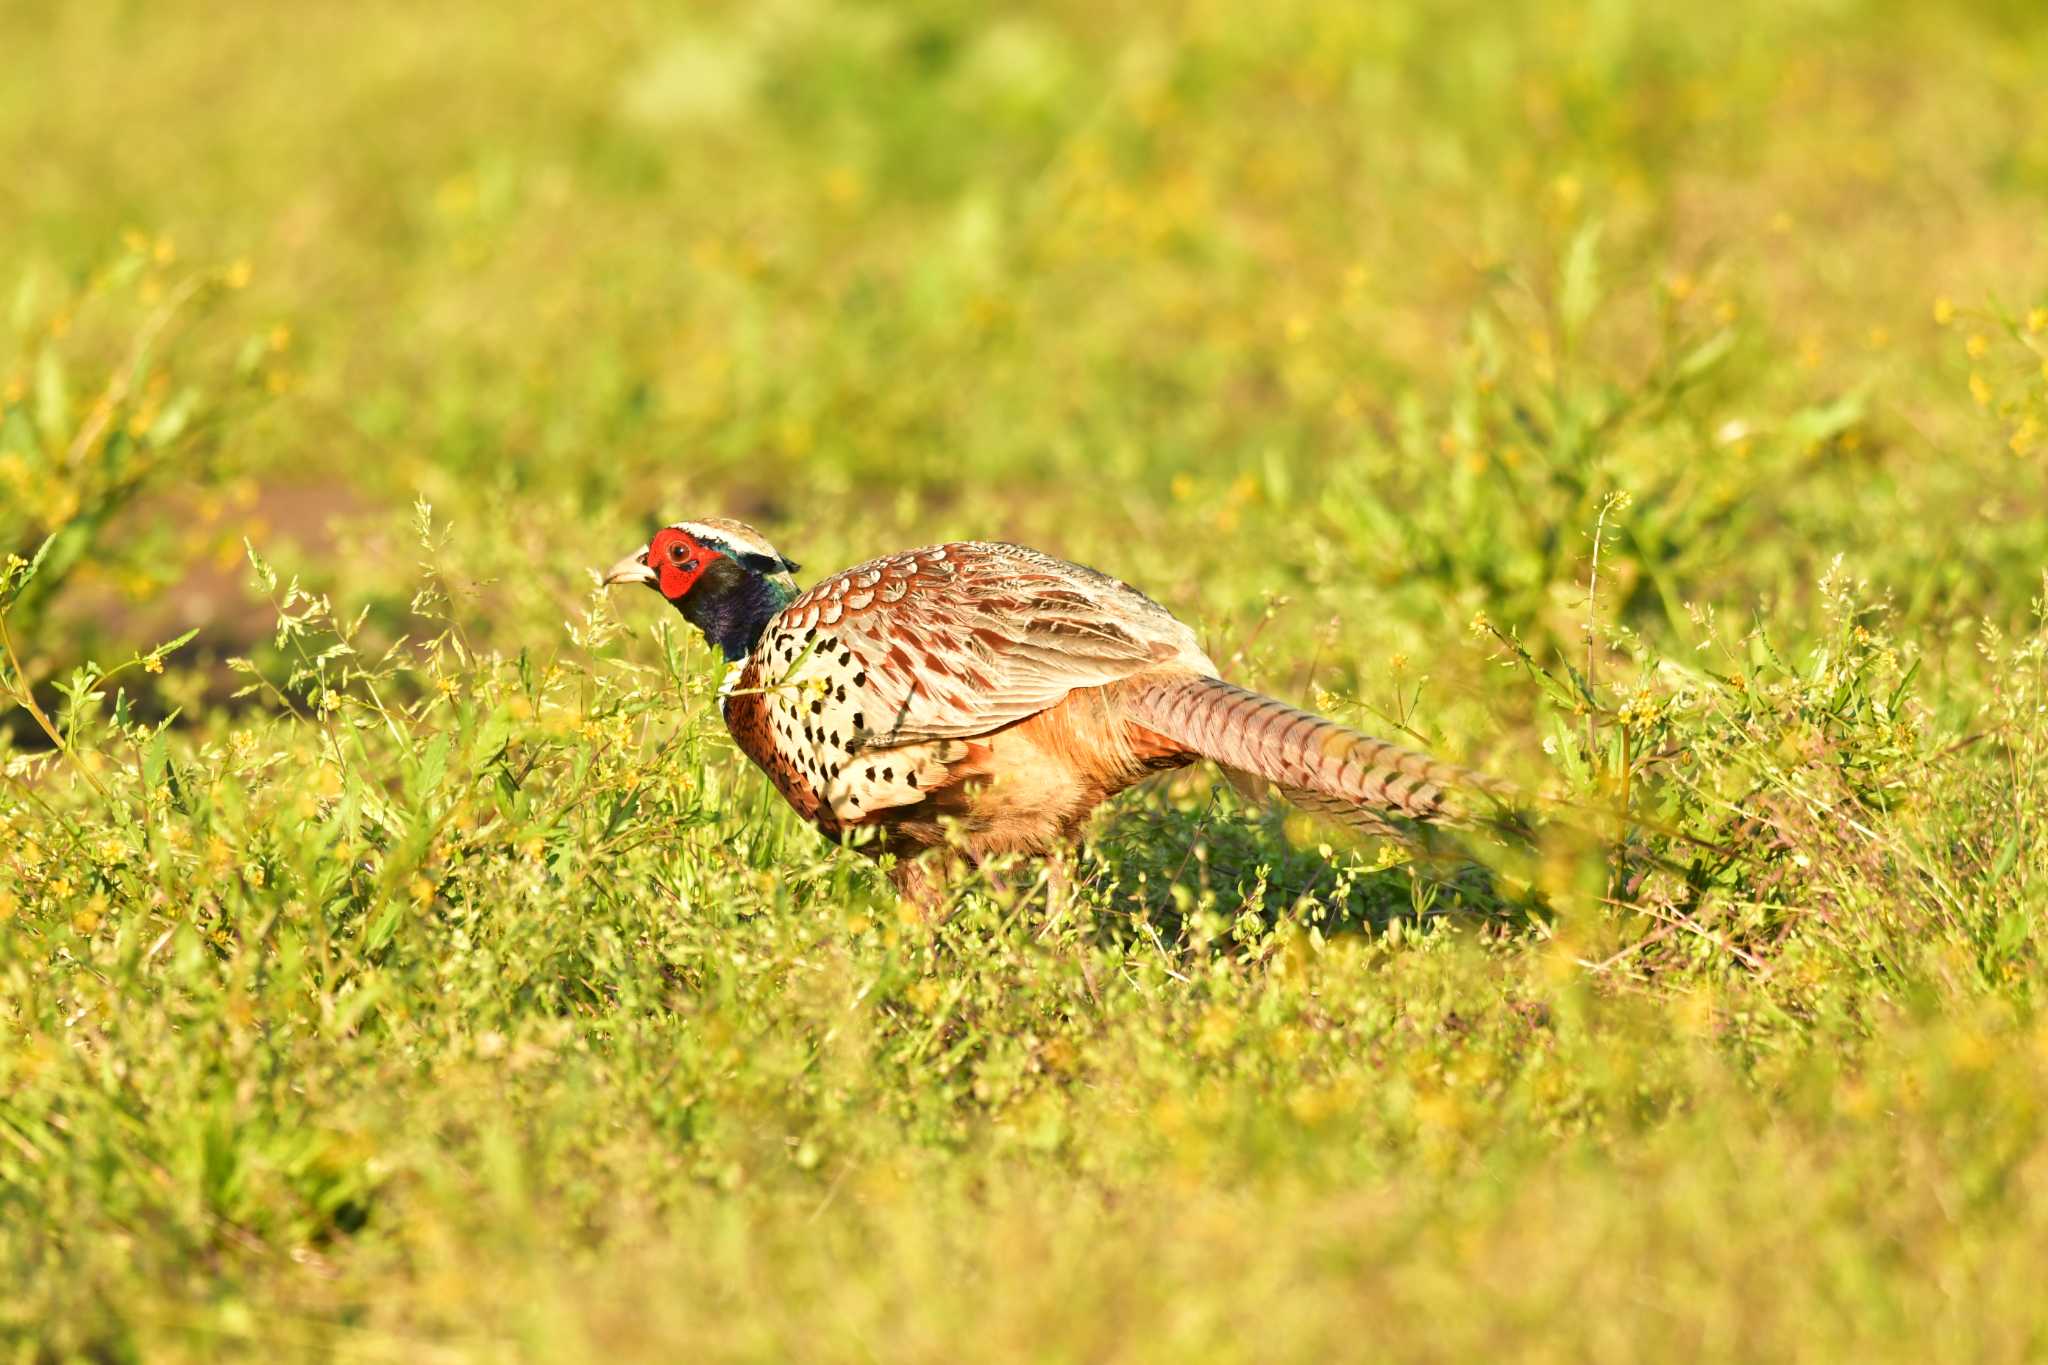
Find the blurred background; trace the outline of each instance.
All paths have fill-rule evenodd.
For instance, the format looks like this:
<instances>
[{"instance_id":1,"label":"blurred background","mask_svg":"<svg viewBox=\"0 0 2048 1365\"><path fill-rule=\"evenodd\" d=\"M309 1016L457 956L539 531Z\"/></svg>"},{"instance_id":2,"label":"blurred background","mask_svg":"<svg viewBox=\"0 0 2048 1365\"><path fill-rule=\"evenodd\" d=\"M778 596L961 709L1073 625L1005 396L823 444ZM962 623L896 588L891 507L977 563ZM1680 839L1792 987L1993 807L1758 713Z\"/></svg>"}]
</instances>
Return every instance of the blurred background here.
<instances>
[{"instance_id":1,"label":"blurred background","mask_svg":"<svg viewBox=\"0 0 2048 1365\"><path fill-rule=\"evenodd\" d=\"M2043 302L2048 300L2048 31L2022 1L1796 0L1671 8L1623 3L1258 4L968 3L141 5L119 0L17 0L0 11L0 303L0 547L23 554L64 530L30 603L32 672L202 629L164 686L203 689L209 659L255 649L272 615L249 591L242 542L399 632L411 587L410 504L424 498L452 529L442 562L481 643L517 648L588 597L588 571L679 516L739 515L817 572L911 543L966 536L1026 539L1148 586L1257 681L1366 691L1386 658L1428 660L1433 708L1495 686L1463 629L1478 612L1550 655L1582 640L1592 529L1617 493L1598 615L1675 648L1699 643L1705 607L1804 629L1799 603L1838 553L1940 648L1956 623L2023 618L2048 549ZM1517 722L1507 694L1451 722L1472 732Z\"/></svg>"}]
</instances>

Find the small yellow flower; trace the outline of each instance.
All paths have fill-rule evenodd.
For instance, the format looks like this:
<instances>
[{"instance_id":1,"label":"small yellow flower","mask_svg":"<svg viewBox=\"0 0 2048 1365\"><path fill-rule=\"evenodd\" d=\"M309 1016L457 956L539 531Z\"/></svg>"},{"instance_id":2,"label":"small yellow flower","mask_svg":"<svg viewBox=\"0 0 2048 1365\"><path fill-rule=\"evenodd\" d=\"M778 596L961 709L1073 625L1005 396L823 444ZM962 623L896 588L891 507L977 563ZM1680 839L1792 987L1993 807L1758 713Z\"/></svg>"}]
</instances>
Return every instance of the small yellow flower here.
<instances>
[{"instance_id":1,"label":"small yellow flower","mask_svg":"<svg viewBox=\"0 0 2048 1365\"><path fill-rule=\"evenodd\" d=\"M168 265L176 258L176 250L173 242L167 235L157 238L152 248L151 255L154 262L159 265Z\"/></svg>"},{"instance_id":2,"label":"small yellow flower","mask_svg":"<svg viewBox=\"0 0 2048 1365\"><path fill-rule=\"evenodd\" d=\"M145 671L151 674L160 674L165 670L160 656L153 654L143 658L142 665Z\"/></svg>"},{"instance_id":3,"label":"small yellow flower","mask_svg":"<svg viewBox=\"0 0 2048 1365\"><path fill-rule=\"evenodd\" d=\"M252 277L252 266L246 258L239 258L227 266L222 279L229 289L238 290L246 287Z\"/></svg>"},{"instance_id":4,"label":"small yellow flower","mask_svg":"<svg viewBox=\"0 0 2048 1365\"><path fill-rule=\"evenodd\" d=\"M1973 359L1982 358L1989 350L1989 339L1980 333L1970 335L1965 344L1966 353Z\"/></svg>"},{"instance_id":5,"label":"small yellow flower","mask_svg":"<svg viewBox=\"0 0 2048 1365\"><path fill-rule=\"evenodd\" d=\"M1670 277L1666 282L1666 292L1676 302L1684 302L1695 292L1696 284L1694 277L1687 273L1681 272Z\"/></svg>"},{"instance_id":6,"label":"small yellow flower","mask_svg":"<svg viewBox=\"0 0 2048 1365\"><path fill-rule=\"evenodd\" d=\"M1974 401L1981 407L1988 407L1991 401L1991 389L1980 373L1973 372L1969 378L1969 388Z\"/></svg>"},{"instance_id":7,"label":"small yellow flower","mask_svg":"<svg viewBox=\"0 0 2048 1365\"><path fill-rule=\"evenodd\" d=\"M1955 310L1953 302L1946 296L1940 296L1934 301L1932 309L1933 319L1938 326L1947 326L1954 320Z\"/></svg>"},{"instance_id":8,"label":"small yellow flower","mask_svg":"<svg viewBox=\"0 0 2048 1365\"><path fill-rule=\"evenodd\" d=\"M841 207L857 206L866 196L866 187L863 179L857 171L847 167L838 167L828 172L824 181L824 187L827 198L833 203Z\"/></svg>"},{"instance_id":9,"label":"small yellow flower","mask_svg":"<svg viewBox=\"0 0 2048 1365\"><path fill-rule=\"evenodd\" d=\"M2027 315L2026 326L2029 334L2037 335L2048 330L2048 307L2034 307Z\"/></svg>"},{"instance_id":10,"label":"small yellow flower","mask_svg":"<svg viewBox=\"0 0 2048 1365\"><path fill-rule=\"evenodd\" d=\"M73 913L70 920L73 930L82 935L91 935L101 923L106 906L105 898L97 894Z\"/></svg>"}]
</instances>

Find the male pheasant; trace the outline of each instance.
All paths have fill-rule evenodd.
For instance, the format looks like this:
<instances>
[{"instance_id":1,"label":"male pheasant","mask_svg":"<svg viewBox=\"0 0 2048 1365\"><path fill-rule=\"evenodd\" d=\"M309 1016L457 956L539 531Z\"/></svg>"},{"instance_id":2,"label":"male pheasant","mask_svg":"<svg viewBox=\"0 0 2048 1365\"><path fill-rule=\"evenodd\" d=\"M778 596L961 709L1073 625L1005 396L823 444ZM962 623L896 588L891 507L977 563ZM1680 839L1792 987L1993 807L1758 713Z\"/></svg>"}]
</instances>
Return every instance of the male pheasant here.
<instances>
[{"instance_id":1,"label":"male pheasant","mask_svg":"<svg viewBox=\"0 0 2048 1365\"><path fill-rule=\"evenodd\" d=\"M673 523L607 571L606 584L643 583L665 596L730 662L720 706L730 734L794 809L830 839L869 827L866 851L897 853L896 882L906 894L928 899L931 888L917 854L954 845L975 861L999 854L1050 854L1070 843L1093 808L1149 774L1206 758L1270 781L1297 804L1372 834L1396 835L1470 814L1472 797L1498 791L1487 779L1224 682L1189 628L1141 592L1100 572L1014 543L948 542L873 559L799 592L795 565L746 524L716 518Z\"/></svg>"}]
</instances>

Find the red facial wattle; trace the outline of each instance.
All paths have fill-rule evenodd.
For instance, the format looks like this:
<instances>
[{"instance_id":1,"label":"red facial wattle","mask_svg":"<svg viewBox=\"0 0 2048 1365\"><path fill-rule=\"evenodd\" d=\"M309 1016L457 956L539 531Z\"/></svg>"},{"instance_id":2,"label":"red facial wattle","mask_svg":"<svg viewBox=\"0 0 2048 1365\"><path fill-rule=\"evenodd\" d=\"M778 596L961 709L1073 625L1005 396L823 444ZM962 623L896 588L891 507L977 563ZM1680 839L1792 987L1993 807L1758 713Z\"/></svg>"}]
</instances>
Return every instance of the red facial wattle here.
<instances>
[{"instance_id":1,"label":"red facial wattle","mask_svg":"<svg viewBox=\"0 0 2048 1365\"><path fill-rule=\"evenodd\" d=\"M676 528L666 528L656 534L648 547L647 562L656 574L658 588L669 600L678 601L689 592L717 552L704 547Z\"/></svg>"}]
</instances>

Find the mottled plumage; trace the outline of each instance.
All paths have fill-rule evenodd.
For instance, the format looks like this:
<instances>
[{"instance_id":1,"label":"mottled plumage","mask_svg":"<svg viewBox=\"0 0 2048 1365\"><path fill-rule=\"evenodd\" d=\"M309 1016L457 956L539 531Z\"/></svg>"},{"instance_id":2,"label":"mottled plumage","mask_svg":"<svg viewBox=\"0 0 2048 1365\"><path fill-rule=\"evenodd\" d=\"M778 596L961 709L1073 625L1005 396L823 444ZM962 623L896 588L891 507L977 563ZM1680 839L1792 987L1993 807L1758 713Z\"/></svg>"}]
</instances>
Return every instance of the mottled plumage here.
<instances>
[{"instance_id":1,"label":"mottled plumage","mask_svg":"<svg viewBox=\"0 0 2048 1365\"><path fill-rule=\"evenodd\" d=\"M794 809L829 837L868 827L880 835L866 846L910 856L959 836L967 856L1050 853L1071 841L1095 806L1152 772L1207 758L1268 780L1297 803L1359 829L1382 835L1458 815L1454 794L1491 791L1485 779L1223 682L1188 627L1136 589L1091 569L1010 543L957 542L884 556L795 591L792 563L743 523L706 519L667 527L608 574L607 582L645 582L668 597L733 663L720 704L730 733ZM902 883L917 887L921 874L906 863Z\"/></svg>"}]
</instances>

